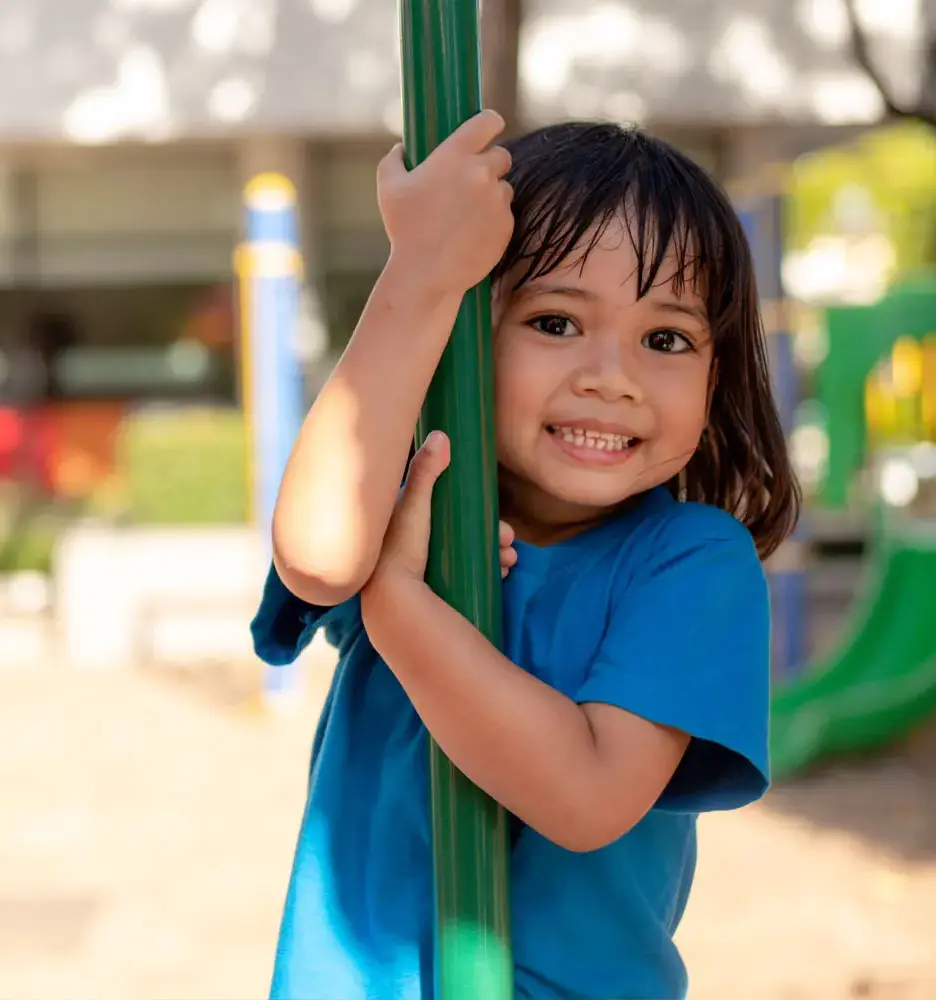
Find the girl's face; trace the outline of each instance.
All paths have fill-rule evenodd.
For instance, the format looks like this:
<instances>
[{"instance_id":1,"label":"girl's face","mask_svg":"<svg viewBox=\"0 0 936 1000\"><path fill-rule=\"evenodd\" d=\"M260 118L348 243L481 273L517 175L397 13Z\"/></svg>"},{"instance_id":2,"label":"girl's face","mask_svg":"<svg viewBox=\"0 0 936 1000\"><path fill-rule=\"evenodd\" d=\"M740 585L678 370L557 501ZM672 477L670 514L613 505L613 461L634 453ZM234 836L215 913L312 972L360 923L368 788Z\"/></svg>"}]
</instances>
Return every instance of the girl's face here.
<instances>
[{"instance_id":1,"label":"girl's face","mask_svg":"<svg viewBox=\"0 0 936 1000\"><path fill-rule=\"evenodd\" d=\"M503 513L529 541L554 541L603 517L613 506L671 479L685 467L697 446L707 419L713 348L704 302L688 281L680 296L674 291L675 261L666 260L650 293L637 300L637 258L621 222L609 226L582 266L574 253L561 267L495 300L495 402ZM509 289L511 274L500 285Z\"/></svg>"}]
</instances>

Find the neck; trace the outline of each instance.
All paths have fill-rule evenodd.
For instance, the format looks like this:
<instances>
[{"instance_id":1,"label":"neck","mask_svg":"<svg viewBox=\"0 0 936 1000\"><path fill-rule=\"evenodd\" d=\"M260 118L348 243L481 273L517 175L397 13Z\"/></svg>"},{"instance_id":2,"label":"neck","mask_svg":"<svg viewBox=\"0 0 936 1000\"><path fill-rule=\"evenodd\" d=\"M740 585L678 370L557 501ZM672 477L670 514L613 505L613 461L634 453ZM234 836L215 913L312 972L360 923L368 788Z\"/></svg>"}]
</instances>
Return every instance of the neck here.
<instances>
[{"instance_id":1,"label":"neck","mask_svg":"<svg viewBox=\"0 0 936 1000\"><path fill-rule=\"evenodd\" d=\"M578 535L616 516L628 501L612 507L597 508L570 502L551 496L529 482L520 480L502 467L499 471L500 517L511 525L519 541L538 546L548 546Z\"/></svg>"}]
</instances>

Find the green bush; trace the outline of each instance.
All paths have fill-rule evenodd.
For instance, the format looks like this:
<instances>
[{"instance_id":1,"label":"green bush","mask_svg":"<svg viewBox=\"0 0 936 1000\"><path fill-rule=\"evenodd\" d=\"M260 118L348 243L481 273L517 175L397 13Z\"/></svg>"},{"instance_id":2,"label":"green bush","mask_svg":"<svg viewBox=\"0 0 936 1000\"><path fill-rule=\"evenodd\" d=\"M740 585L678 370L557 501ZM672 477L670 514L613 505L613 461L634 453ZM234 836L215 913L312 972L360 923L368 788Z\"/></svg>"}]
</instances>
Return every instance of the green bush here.
<instances>
[{"instance_id":1,"label":"green bush","mask_svg":"<svg viewBox=\"0 0 936 1000\"><path fill-rule=\"evenodd\" d=\"M50 574L54 548L62 528L61 520L55 518L38 515L30 518L22 524L8 537L0 540L0 574L16 572L33 571Z\"/></svg>"},{"instance_id":2,"label":"green bush","mask_svg":"<svg viewBox=\"0 0 936 1000\"><path fill-rule=\"evenodd\" d=\"M126 495L127 514L133 523L145 525L170 524L228 524L246 522L248 507L246 440L242 414L238 410L214 408L186 408L142 411L128 418L120 444L119 465Z\"/></svg>"}]
</instances>

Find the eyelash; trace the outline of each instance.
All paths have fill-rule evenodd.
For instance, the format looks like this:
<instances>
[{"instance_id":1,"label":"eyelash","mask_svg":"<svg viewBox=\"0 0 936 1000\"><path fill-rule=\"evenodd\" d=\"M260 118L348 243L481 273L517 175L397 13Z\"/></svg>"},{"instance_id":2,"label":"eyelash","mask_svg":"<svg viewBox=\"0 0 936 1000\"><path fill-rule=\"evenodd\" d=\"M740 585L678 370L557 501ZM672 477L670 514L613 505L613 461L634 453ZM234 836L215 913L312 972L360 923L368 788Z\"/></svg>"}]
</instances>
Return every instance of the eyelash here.
<instances>
[{"instance_id":1,"label":"eyelash","mask_svg":"<svg viewBox=\"0 0 936 1000\"><path fill-rule=\"evenodd\" d=\"M692 352L696 349L694 344L687 335L677 330L666 328L652 331L645 335L642 341L646 341L653 336L661 334L671 334L680 340L685 345L683 350L675 351L661 351L658 353L675 354L679 354Z\"/></svg>"},{"instance_id":2,"label":"eyelash","mask_svg":"<svg viewBox=\"0 0 936 1000\"><path fill-rule=\"evenodd\" d=\"M555 339L568 339L569 334L560 334L550 333L542 328L541 324L547 321L556 320L561 320L569 324L578 330L578 328L575 323L570 317L558 313L556 314L544 314L530 319L527 324L545 336Z\"/></svg>"},{"instance_id":3,"label":"eyelash","mask_svg":"<svg viewBox=\"0 0 936 1000\"><path fill-rule=\"evenodd\" d=\"M546 314L535 317L528 321L528 325L542 334L553 339L568 339L572 334L559 334L547 332L542 326L544 322L554 320L561 320L569 324L578 330L574 320L567 316L557 313L555 314ZM670 334L679 339L684 346L684 350L674 351L657 351L657 353L674 354L688 353L696 349L694 343L686 334L674 329L665 328L651 331L642 338L642 343L659 334Z\"/></svg>"}]
</instances>

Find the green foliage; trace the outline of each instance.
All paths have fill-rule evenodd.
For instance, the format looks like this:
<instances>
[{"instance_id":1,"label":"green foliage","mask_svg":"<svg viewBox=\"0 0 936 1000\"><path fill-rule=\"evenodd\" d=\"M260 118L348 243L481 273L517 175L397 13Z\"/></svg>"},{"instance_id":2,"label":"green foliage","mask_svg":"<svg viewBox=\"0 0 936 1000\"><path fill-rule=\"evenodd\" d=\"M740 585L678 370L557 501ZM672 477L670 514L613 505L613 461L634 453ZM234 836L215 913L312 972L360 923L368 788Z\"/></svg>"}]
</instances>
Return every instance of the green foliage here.
<instances>
[{"instance_id":1,"label":"green foliage","mask_svg":"<svg viewBox=\"0 0 936 1000\"><path fill-rule=\"evenodd\" d=\"M200 525L246 522L248 505L245 431L242 416L238 410L214 408L182 408L142 411L127 418L119 443L118 474L100 486L87 502L78 506L53 502L34 496L24 488L9 487L0 494L0 574L21 571L50 572L57 540L75 514L140 525Z\"/></svg>"},{"instance_id":2,"label":"green foliage","mask_svg":"<svg viewBox=\"0 0 936 1000\"><path fill-rule=\"evenodd\" d=\"M165 411L145 411L128 418L121 444L120 464L125 485L129 519L138 524L209 524L246 522L248 508L246 439L242 415L238 410L211 408L185 408Z\"/></svg>"},{"instance_id":3,"label":"green foliage","mask_svg":"<svg viewBox=\"0 0 936 1000\"><path fill-rule=\"evenodd\" d=\"M61 521L51 517L39 515L18 524L16 532L0 542L0 573L6 573L24 571L37 571L46 574L50 573L54 549L62 527Z\"/></svg>"},{"instance_id":4,"label":"green foliage","mask_svg":"<svg viewBox=\"0 0 936 1000\"><path fill-rule=\"evenodd\" d=\"M871 131L849 144L824 150L802 157L794 166L788 204L787 227L789 249L803 249L814 237L836 231L833 210L837 194L846 187L857 186L864 189L882 220L895 248L898 274L936 264L936 132L922 124L902 124Z\"/></svg>"}]
</instances>

